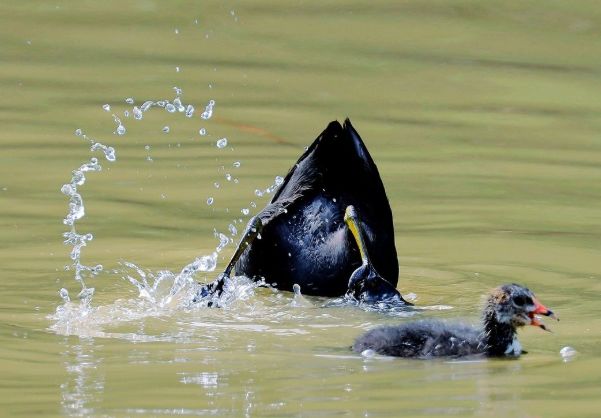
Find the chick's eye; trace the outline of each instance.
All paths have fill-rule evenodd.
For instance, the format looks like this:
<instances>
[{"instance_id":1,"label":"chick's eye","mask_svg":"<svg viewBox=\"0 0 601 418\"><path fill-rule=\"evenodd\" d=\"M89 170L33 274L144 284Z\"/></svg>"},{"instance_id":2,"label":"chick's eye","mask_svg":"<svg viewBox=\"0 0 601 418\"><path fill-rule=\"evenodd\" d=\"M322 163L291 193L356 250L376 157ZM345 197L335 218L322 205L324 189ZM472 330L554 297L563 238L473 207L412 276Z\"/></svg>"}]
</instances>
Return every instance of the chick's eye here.
<instances>
[{"instance_id":1,"label":"chick's eye","mask_svg":"<svg viewBox=\"0 0 601 418\"><path fill-rule=\"evenodd\" d=\"M514 297L514 301L515 305L520 306L522 306L527 303L527 299L525 296L521 295Z\"/></svg>"}]
</instances>

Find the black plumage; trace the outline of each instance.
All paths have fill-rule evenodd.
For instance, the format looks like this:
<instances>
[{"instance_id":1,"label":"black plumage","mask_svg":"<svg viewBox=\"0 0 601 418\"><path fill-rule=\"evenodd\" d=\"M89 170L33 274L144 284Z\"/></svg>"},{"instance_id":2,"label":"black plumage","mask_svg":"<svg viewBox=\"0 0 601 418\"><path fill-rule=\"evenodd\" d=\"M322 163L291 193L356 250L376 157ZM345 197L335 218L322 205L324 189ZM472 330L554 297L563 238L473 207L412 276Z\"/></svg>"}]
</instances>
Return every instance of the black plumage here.
<instances>
[{"instance_id":1,"label":"black plumage","mask_svg":"<svg viewBox=\"0 0 601 418\"><path fill-rule=\"evenodd\" d=\"M394 301L405 303L396 288L399 270L395 246L392 213L378 169L359 135L347 119L343 125L336 121L330 123L290 170L269 204L251 220L231 261L217 281L203 288L200 296L219 293L233 269L237 274L256 279L263 279L270 285L282 290L292 290L294 284L298 284L303 294L335 297L345 295L349 298L362 302Z\"/></svg>"}]
</instances>

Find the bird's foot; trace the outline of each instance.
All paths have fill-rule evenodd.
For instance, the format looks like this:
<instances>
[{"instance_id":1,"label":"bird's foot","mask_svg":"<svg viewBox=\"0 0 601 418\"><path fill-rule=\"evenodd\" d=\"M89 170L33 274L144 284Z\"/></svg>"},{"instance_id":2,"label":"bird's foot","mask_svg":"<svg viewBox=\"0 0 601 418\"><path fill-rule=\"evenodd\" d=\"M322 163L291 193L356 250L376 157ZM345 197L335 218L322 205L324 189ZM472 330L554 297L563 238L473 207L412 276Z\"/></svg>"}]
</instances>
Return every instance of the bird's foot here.
<instances>
[{"instance_id":1,"label":"bird's foot","mask_svg":"<svg viewBox=\"0 0 601 418\"><path fill-rule=\"evenodd\" d=\"M196 303L206 302L208 307L220 307L221 297L225 286L227 281L229 280L229 276L222 272L213 282L206 284L202 284L200 288L195 296L191 302Z\"/></svg>"}]
</instances>

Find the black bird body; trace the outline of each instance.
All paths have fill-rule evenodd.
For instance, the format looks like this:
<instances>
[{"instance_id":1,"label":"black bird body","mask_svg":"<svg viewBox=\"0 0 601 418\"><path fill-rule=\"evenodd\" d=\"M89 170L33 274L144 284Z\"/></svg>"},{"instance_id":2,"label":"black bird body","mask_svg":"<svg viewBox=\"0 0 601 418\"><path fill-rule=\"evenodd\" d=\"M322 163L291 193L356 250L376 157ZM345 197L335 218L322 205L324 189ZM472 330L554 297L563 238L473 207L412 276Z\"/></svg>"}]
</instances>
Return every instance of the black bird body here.
<instances>
[{"instance_id":1,"label":"black bird body","mask_svg":"<svg viewBox=\"0 0 601 418\"><path fill-rule=\"evenodd\" d=\"M407 304L396 289L399 270L395 245L392 213L379 172L361 138L347 119L343 125L336 121L330 123L290 170L269 204L250 221L230 262L216 281L201 288L197 300L211 296L210 306L214 305L232 271L253 279L262 280L276 288L291 291L296 283L303 294L332 297L343 296L360 303L386 302Z\"/></svg>"},{"instance_id":2,"label":"black bird body","mask_svg":"<svg viewBox=\"0 0 601 418\"><path fill-rule=\"evenodd\" d=\"M555 317L552 311L540 304L529 289L515 284L508 284L493 290L489 296L483 311L481 327L473 327L465 324L449 323L437 320L423 320L395 326L386 326L375 328L358 337L352 347L357 352L372 350L379 354L392 356L420 358L447 357L458 357L476 355L517 357L523 352L517 337L517 328L527 325L532 325L547 329L534 315L542 315Z\"/></svg>"},{"instance_id":3,"label":"black bird body","mask_svg":"<svg viewBox=\"0 0 601 418\"><path fill-rule=\"evenodd\" d=\"M398 280L398 264L394 239L392 212L378 170L363 142L347 119L342 127L337 121L330 123L291 169L270 203L257 216L262 224L260 239L254 239L242 254L235 267L236 273L251 277L262 277L268 283L282 290L292 290L293 284L298 284L304 294L326 296L343 296L347 290L350 276L362 263L360 253L344 220L345 209L352 204L360 215L366 238L365 243L374 268L395 288Z\"/></svg>"},{"instance_id":4,"label":"black bird body","mask_svg":"<svg viewBox=\"0 0 601 418\"><path fill-rule=\"evenodd\" d=\"M379 354L389 356L423 358L440 357L457 357L475 355L484 353L486 347L481 338L481 330L469 325L459 324L450 324L437 320L420 320L405 325L376 327L358 338L353 346L354 351L361 352L370 349Z\"/></svg>"}]
</instances>

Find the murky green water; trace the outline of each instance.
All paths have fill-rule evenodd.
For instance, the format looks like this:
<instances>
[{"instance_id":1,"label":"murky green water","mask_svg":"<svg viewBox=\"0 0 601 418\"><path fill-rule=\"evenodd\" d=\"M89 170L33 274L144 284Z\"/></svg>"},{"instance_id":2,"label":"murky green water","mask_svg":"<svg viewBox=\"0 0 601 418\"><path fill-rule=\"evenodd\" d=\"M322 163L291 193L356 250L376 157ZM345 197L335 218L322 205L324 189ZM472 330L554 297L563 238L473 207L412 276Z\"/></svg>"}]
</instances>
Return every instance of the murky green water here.
<instances>
[{"instance_id":1,"label":"murky green water","mask_svg":"<svg viewBox=\"0 0 601 418\"><path fill-rule=\"evenodd\" d=\"M0 107L0 237L0 409L5 416L496 416L598 416L601 367L601 313L599 269L601 262L601 6L595 1L559 2L410 1L406 2L206 2L141 0L128 2L52 1L5 2L0 4L0 84L4 99ZM405 321L406 317L371 313L351 308L323 308L321 299L299 304L290 294L251 288L225 310L184 309L173 303L162 306L142 298L125 276L133 272L119 263L132 262L150 272L179 271L197 257L211 254L217 245L214 229L229 236L228 224L246 218L240 210L267 203L253 192L271 185L276 175L282 175L330 120L350 116L379 166L393 209L401 270L399 286L403 294L415 293L419 316L477 320L481 295L500 282L523 282L562 317L551 335L531 328L520 333L527 355L517 361L454 362L363 359L347 350L356 334L375 325ZM81 252L84 265L103 264L104 271L86 283L97 290L87 317L73 303L63 322L49 318L62 303L57 291L65 286L75 301L80 287L68 270L70 248L61 243L68 200L59 190L74 170L91 157L88 144L72 133L77 129L117 150L117 162L100 161L104 171L88 173L81 191L87 212L76 228L95 237ZM174 99L173 86L183 89L182 99L197 106L193 119L152 108L140 122L122 115L131 96L139 107L145 100ZM558 351L567 345L576 348L578 357L565 363ZM198 117L210 99L217 102L211 120ZM128 129L124 136L114 135L114 112ZM220 253L218 270L234 248L230 244ZM227 136L229 146L219 150L214 142ZM216 273L198 273L197 280L211 280Z\"/></svg>"}]
</instances>

